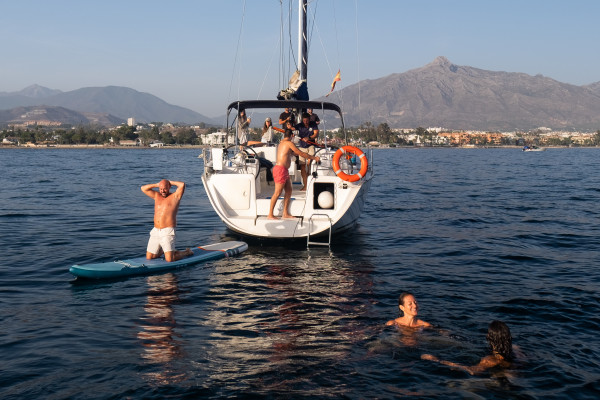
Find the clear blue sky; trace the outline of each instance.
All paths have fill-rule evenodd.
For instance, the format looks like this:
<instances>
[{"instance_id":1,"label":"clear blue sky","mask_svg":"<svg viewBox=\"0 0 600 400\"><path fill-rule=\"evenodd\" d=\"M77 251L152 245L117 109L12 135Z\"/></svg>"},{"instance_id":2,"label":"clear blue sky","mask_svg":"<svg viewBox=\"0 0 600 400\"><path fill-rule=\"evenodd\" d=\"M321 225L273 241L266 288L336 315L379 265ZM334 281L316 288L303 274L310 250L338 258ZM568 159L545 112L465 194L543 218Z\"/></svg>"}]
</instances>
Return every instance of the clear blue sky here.
<instances>
[{"instance_id":1,"label":"clear blue sky","mask_svg":"<svg viewBox=\"0 0 600 400\"><path fill-rule=\"evenodd\" d=\"M282 83L280 47L280 0L193 0L167 1L139 0L0 0L0 92L18 91L32 84L65 91L94 86L124 86L156 95L169 103L189 108L210 117L222 115L228 102L238 99L274 98ZM569 84L582 85L600 81L600 1L594 0L368 0L309 0L310 19L309 92L313 99L325 94L337 69L341 69L340 89L364 79L374 79L420 67L443 55L453 63L489 70L540 74ZM292 19L293 48L296 53L297 16ZM285 20L285 61L288 57L287 13ZM285 14L290 0L282 0Z\"/></svg>"}]
</instances>

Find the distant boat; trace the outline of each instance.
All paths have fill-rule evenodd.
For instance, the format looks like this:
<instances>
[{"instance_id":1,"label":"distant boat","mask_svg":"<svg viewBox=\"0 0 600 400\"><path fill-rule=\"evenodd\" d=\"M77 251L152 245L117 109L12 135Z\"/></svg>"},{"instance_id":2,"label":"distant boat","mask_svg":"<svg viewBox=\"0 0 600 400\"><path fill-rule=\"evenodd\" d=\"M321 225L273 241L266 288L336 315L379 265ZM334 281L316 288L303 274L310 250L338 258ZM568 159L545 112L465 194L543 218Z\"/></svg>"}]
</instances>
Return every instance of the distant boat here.
<instances>
[{"instance_id":1,"label":"distant boat","mask_svg":"<svg viewBox=\"0 0 600 400\"><path fill-rule=\"evenodd\" d=\"M522 150L523 151L545 151L545 148L541 148L537 146L524 146Z\"/></svg>"},{"instance_id":2,"label":"distant boat","mask_svg":"<svg viewBox=\"0 0 600 400\"><path fill-rule=\"evenodd\" d=\"M259 147L247 146L238 143L240 124L235 123L235 143L228 146L216 146L203 150L204 170L202 181L208 197L215 211L228 228L243 235L261 238L306 238L308 244L321 244L330 245L332 235L352 228L356 223L362 211L373 176L373 150L365 152L355 147L347 145L342 111L338 105L328 102L309 101L306 83L306 63L302 62L296 74L298 87L290 82L290 87L280 93L279 100L253 100L232 102L227 109L227 127L232 126L241 110L267 112L272 116L277 116L288 107L297 117L310 108L321 115L320 131L329 123L341 128L346 146L332 147L325 136L325 142L315 144L316 156L320 157L321 164L311 163L305 190L300 190L302 176L293 161L289 171L293 186L293 191L289 209L294 218L273 220L267 218L274 189L274 185L270 169L276 162L277 145L269 143L263 144ZM306 30L307 0L299 0L300 25L299 60L307 60L307 37ZM283 192L275 206L274 215L281 218L283 205ZM311 242L311 236L328 237L328 241Z\"/></svg>"}]
</instances>

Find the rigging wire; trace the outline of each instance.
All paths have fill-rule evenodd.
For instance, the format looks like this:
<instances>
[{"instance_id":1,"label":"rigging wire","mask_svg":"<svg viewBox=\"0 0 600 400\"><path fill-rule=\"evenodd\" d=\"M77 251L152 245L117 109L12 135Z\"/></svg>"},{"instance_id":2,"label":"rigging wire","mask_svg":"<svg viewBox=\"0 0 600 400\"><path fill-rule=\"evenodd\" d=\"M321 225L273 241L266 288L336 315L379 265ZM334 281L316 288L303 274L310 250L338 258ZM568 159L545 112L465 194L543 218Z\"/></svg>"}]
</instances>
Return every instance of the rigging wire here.
<instances>
[{"instance_id":1,"label":"rigging wire","mask_svg":"<svg viewBox=\"0 0 600 400\"><path fill-rule=\"evenodd\" d=\"M338 70L341 70L341 66L339 66L339 65L341 58L340 53L339 42L337 24L337 17L336 12L335 1L333 1L333 10L334 28L336 40L336 48L338 63ZM338 95L343 109L343 105L344 105L342 93L341 91L338 91ZM339 85L342 86L344 85Z\"/></svg>"},{"instance_id":2,"label":"rigging wire","mask_svg":"<svg viewBox=\"0 0 600 400\"><path fill-rule=\"evenodd\" d=\"M358 94L358 111L357 113L359 117L359 122L362 118L361 113L361 86L360 73L359 42L358 19L358 0L355 0L355 19L356 41L356 48L357 70Z\"/></svg>"},{"instance_id":3,"label":"rigging wire","mask_svg":"<svg viewBox=\"0 0 600 400\"><path fill-rule=\"evenodd\" d=\"M292 20L293 8L291 0L289 3L288 19L288 26L289 34L288 32L289 42L289 48L290 50L288 54L289 54L288 65L290 68L287 72L288 72L288 76L290 76L291 70L291 65L295 66L295 70L298 70L298 63L297 63L295 54L294 50L294 46L292 42L292 23L291 18ZM292 60L293 60L293 64L292 65Z\"/></svg>"},{"instance_id":4,"label":"rigging wire","mask_svg":"<svg viewBox=\"0 0 600 400\"><path fill-rule=\"evenodd\" d=\"M273 63L273 60L275 57L279 46L281 46L281 37L280 37L277 45L274 49L268 65L267 68L263 81L259 89L259 91L256 99L258 100L259 99L266 82L267 79L269 75L270 69Z\"/></svg>"},{"instance_id":5,"label":"rigging wire","mask_svg":"<svg viewBox=\"0 0 600 400\"><path fill-rule=\"evenodd\" d=\"M314 31L316 20L316 11L318 3L318 1L314 1L314 5L315 3L312 19L312 26L310 27L307 39L307 51L309 55L310 53L310 49L312 41L312 35Z\"/></svg>"}]
</instances>

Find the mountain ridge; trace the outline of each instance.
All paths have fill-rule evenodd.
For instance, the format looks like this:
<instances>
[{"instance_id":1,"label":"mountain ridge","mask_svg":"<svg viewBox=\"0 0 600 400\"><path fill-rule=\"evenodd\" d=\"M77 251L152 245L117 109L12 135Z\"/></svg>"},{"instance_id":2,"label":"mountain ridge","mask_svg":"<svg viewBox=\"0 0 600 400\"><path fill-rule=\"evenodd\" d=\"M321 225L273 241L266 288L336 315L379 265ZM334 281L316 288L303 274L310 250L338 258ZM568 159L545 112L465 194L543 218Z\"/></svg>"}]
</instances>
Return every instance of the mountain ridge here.
<instances>
[{"instance_id":1,"label":"mountain ridge","mask_svg":"<svg viewBox=\"0 0 600 400\"><path fill-rule=\"evenodd\" d=\"M340 89L327 98L321 97L316 101L336 101L344 110L344 118L347 126L357 126L366 122L375 124L386 123L393 128L440 127L457 130L528 130L543 126L558 130L600 130L600 82L579 86L560 82L548 77L515 72L493 71L455 64L442 55L424 66L374 79L367 79ZM180 122L190 124L201 122L220 125L220 120L210 118L191 110L170 104L151 94L120 86L90 87L64 92L35 84L15 93L0 92L0 110L7 110L20 106L49 106L62 107L79 112L109 115L124 120L132 116L139 122Z\"/></svg>"},{"instance_id":2,"label":"mountain ridge","mask_svg":"<svg viewBox=\"0 0 600 400\"><path fill-rule=\"evenodd\" d=\"M75 111L83 113L110 114L125 121L132 116L138 122L166 122L191 124L200 122L213 123L212 119L201 114L183 107L172 105L157 97L148 93L140 92L130 88L118 86L92 87L82 88L66 92L47 88L37 85L32 85L18 92L6 93L0 93L0 110L9 110L17 107L38 106L50 106L63 107Z\"/></svg>"},{"instance_id":3,"label":"mountain ridge","mask_svg":"<svg viewBox=\"0 0 600 400\"><path fill-rule=\"evenodd\" d=\"M122 124L125 120L106 113L78 112L64 107L40 105L41 106L22 106L13 108L9 110L0 110L0 122L14 124L33 124L48 125L57 124L84 125L88 124L106 126L114 126Z\"/></svg>"},{"instance_id":4,"label":"mountain ridge","mask_svg":"<svg viewBox=\"0 0 600 400\"><path fill-rule=\"evenodd\" d=\"M337 94L338 99L351 100L344 103L345 119L349 125L356 125L366 121L377 123L385 122L392 127L405 128L440 126L452 129L511 130L520 129L527 130L542 126L558 129L600 129L600 82L583 86L569 85L541 75L533 76L523 73L492 71L454 64L441 55L425 66L375 79L360 82L341 89ZM358 102L360 86L360 109Z\"/></svg>"}]
</instances>

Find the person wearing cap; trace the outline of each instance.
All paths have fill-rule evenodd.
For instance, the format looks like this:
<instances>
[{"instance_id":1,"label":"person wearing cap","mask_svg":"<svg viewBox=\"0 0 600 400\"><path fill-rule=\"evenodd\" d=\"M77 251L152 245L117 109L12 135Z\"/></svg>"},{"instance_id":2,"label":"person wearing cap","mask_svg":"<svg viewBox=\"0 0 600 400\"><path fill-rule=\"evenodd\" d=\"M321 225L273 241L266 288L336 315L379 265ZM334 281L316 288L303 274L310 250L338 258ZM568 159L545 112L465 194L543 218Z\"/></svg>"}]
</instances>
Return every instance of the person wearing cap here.
<instances>
[{"instance_id":1,"label":"person wearing cap","mask_svg":"<svg viewBox=\"0 0 600 400\"><path fill-rule=\"evenodd\" d=\"M273 131L272 122L270 117L267 117L263 126L262 131L263 133L261 138L261 142L264 143L272 143L273 141Z\"/></svg>"}]
</instances>

